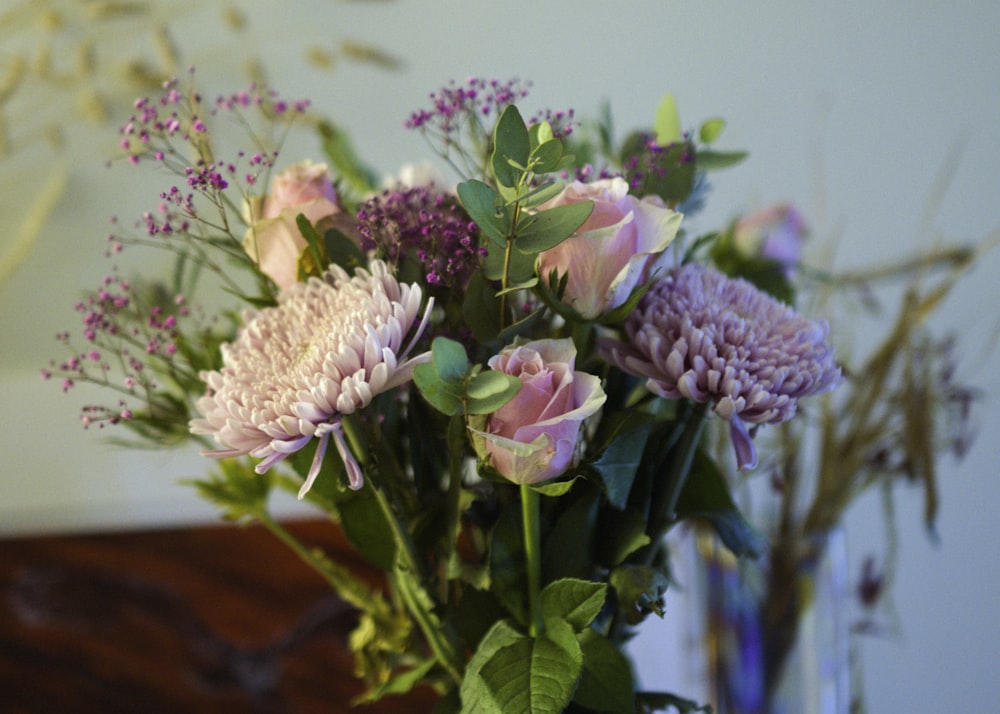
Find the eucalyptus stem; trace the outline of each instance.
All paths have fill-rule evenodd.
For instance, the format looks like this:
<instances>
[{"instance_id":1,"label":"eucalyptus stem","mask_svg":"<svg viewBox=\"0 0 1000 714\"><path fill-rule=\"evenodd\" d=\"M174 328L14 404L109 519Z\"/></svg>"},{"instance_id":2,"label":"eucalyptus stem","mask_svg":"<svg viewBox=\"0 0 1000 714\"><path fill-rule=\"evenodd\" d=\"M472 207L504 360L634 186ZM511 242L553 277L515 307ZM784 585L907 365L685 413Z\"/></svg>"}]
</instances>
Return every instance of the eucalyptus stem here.
<instances>
[{"instance_id":1,"label":"eucalyptus stem","mask_svg":"<svg viewBox=\"0 0 1000 714\"><path fill-rule=\"evenodd\" d=\"M532 637L536 637L544 631L544 623L541 615L540 604L541 564L540 541L540 498L538 493L527 484L521 484L520 489L522 509L522 518L528 586L530 620L529 625L529 632Z\"/></svg>"}]
</instances>

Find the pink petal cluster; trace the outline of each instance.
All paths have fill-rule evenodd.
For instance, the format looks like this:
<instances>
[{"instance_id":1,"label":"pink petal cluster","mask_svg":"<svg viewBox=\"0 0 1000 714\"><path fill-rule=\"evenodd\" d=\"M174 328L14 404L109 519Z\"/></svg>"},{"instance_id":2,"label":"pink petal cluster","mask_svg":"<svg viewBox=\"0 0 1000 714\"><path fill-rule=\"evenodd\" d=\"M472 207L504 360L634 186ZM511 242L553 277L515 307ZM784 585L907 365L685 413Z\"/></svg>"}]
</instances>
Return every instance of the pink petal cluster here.
<instances>
[{"instance_id":1,"label":"pink petal cluster","mask_svg":"<svg viewBox=\"0 0 1000 714\"><path fill-rule=\"evenodd\" d=\"M489 360L491 368L519 378L522 382L521 389L514 398L488 417L485 430L476 434L485 440L483 446L492 466L504 477L516 483L538 483L555 477L577 463L584 420L598 412L606 399L600 380L591 374L574 370L576 350L570 339L547 339L511 346Z\"/></svg>"},{"instance_id":2,"label":"pink petal cluster","mask_svg":"<svg viewBox=\"0 0 1000 714\"><path fill-rule=\"evenodd\" d=\"M625 323L626 342L604 341L600 347L605 357L624 371L647 379L647 389L662 397L713 403L715 414L728 421L739 468L751 469L757 466L756 450L745 424L781 423L795 414L798 398L831 390L840 383L840 371L827 340L828 324L807 319L743 279L730 278L712 268L691 262L657 280Z\"/></svg>"},{"instance_id":3,"label":"pink petal cluster","mask_svg":"<svg viewBox=\"0 0 1000 714\"><path fill-rule=\"evenodd\" d=\"M676 235L682 216L666 207L658 197L647 197L640 200L628 193L628 184L624 179L617 177L586 183L578 181L571 183L558 195L540 206L540 210L590 200L595 206L587 221L571 236L555 247L540 254L538 272L544 282L552 271L568 277L563 301L584 319L596 319L626 302L632 291L650 279L658 259Z\"/></svg>"},{"instance_id":4,"label":"pink petal cluster","mask_svg":"<svg viewBox=\"0 0 1000 714\"><path fill-rule=\"evenodd\" d=\"M280 289L286 290L298 281L298 260L308 244L295 223L299 214L304 215L313 225L340 212L338 199L325 164L316 164L310 161L302 161L276 175L271 184L271 193L262 199L253 200L249 207L250 226L243 240L244 248L265 275L271 278Z\"/></svg>"},{"instance_id":5,"label":"pink petal cluster","mask_svg":"<svg viewBox=\"0 0 1000 714\"><path fill-rule=\"evenodd\" d=\"M793 206L786 204L774 204L740 218L736 223L733 230L733 241L736 248L743 256L750 258L762 258L780 263L788 273L800 264L802 255L802 244L808 231L804 218Z\"/></svg>"},{"instance_id":6,"label":"pink petal cluster","mask_svg":"<svg viewBox=\"0 0 1000 714\"><path fill-rule=\"evenodd\" d=\"M203 417L190 422L191 433L211 436L225 448L204 453L216 457L250 455L263 460L255 467L259 474L306 445L313 437L321 440L300 497L309 490L319 470L329 439L332 435L346 465L352 488L361 488L361 472L348 451L341 430L340 417L367 406L376 395L411 380L414 365L429 358L429 352L411 359L405 358L425 328L433 301L429 301L419 325L412 331L420 316L421 290L418 285L400 284L383 262L373 261L368 272L359 268L353 278L338 266L331 266L322 279L313 277L280 294L278 306L246 314L246 325L233 342L222 346L223 369L201 373L209 392L196 403Z\"/></svg>"}]
</instances>

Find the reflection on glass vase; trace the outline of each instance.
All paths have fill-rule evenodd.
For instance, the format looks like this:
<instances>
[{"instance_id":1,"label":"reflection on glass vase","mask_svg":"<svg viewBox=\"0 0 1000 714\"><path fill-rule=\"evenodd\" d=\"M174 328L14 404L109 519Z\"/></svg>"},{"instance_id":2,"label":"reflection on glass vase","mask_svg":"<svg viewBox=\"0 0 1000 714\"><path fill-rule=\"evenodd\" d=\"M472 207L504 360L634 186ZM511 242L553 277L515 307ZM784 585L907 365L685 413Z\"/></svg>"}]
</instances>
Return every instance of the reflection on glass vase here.
<instances>
[{"instance_id":1,"label":"reflection on glass vase","mask_svg":"<svg viewBox=\"0 0 1000 714\"><path fill-rule=\"evenodd\" d=\"M706 685L702 700L712 704L721 714L845 714L849 711L850 665L848 618L848 572L845 537L841 528L817 537L773 541L769 550L760 560L736 559L707 531L694 535L693 571L680 576L688 593L689 618L693 629L694 643L704 649L704 660L693 665L692 680Z\"/></svg>"}]
</instances>

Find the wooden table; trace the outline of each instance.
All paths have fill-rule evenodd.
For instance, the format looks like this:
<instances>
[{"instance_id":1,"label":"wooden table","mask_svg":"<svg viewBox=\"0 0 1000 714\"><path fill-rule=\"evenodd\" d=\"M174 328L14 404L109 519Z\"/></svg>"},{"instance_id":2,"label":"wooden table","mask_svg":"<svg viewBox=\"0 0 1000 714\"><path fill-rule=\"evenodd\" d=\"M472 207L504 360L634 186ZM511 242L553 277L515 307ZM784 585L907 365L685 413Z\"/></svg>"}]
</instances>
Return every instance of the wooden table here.
<instances>
[{"instance_id":1,"label":"wooden table","mask_svg":"<svg viewBox=\"0 0 1000 714\"><path fill-rule=\"evenodd\" d=\"M346 635L356 622L352 611L333 595L324 581L262 527L222 526L76 536L0 539L0 709L1 713L170 712L422 712L432 707L429 695L404 700L389 698L368 708L352 709L348 701L362 689L352 675L353 659L346 646ZM358 560L338 530L327 522L300 522L287 525L304 542L315 544L376 582L378 575Z\"/></svg>"}]
</instances>

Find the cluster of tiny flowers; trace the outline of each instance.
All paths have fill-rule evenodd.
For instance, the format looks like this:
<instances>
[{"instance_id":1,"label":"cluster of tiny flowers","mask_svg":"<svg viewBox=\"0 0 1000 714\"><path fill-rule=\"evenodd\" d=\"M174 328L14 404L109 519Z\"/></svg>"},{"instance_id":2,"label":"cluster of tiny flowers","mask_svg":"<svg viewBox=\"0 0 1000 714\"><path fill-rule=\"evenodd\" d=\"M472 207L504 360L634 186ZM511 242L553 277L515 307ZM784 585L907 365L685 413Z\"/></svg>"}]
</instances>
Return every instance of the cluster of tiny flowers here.
<instances>
[{"instance_id":1,"label":"cluster of tiny flowers","mask_svg":"<svg viewBox=\"0 0 1000 714\"><path fill-rule=\"evenodd\" d=\"M565 110L561 110L555 111L550 109L546 109L534 115L528 123L529 126L543 122L548 122L552 129L554 138L565 139L571 135L573 131L575 122L574 123L575 110L571 109Z\"/></svg>"},{"instance_id":2,"label":"cluster of tiny flowers","mask_svg":"<svg viewBox=\"0 0 1000 714\"><path fill-rule=\"evenodd\" d=\"M622 174L628 178L631 189L639 189L647 179L663 179L675 166L674 158L668 154L677 146L673 144L659 145L652 134L645 134L642 138L642 152L624 161ZM685 164L696 160L693 155L686 151L680 158L680 163ZM682 140L686 142L687 134Z\"/></svg>"},{"instance_id":3,"label":"cluster of tiny flowers","mask_svg":"<svg viewBox=\"0 0 1000 714\"><path fill-rule=\"evenodd\" d=\"M145 294L131 282L113 274L104 278L100 287L76 304L75 308L81 319L82 326L81 335L86 346L81 350L68 331L58 334L56 340L65 345L71 356L61 361L54 360L40 373L44 379L61 378L63 390L68 391L78 383L91 383L110 388L124 395L146 399L155 388L155 375L174 370L180 334L178 321L191 314L183 296L169 296L163 289L152 288ZM115 423L132 418L133 414L124 401L119 401L117 406L87 405L82 408L81 419L85 427L95 424Z\"/></svg>"},{"instance_id":4,"label":"cluster of tiny flowers","mask_svg":"<svg viewBox=\"0 0 1000 714\"><path fill-rule=\"evenodd\" d=\"M295 115L304 113L309 105L308 101L287 102L272 91L265 91L252 84L249 89L215 99L214 105L206 104L198 93L181 89L177 78L165 82L161 96L154 98L144 97L134 101L134 112L120 128L120 145L133 165L145 159L157 162L181 180L160 194L160 213L166 213L165 205L171 205L186 222L179 226L177 220L151 219L151 213L144 216L147 235L162 235L186 231L188 219L199 219L196 197L205 197L216 212L224 210L223 192L236 183L245 194L262 176L273 168L278 156L277 149L259 147L251 153L243 150L235 151L231 160L217 158L218 147L212 146L211 122L220 112L230 114L237 123L246 126L257 146L266 132L254 130L248 110L256 111L270 128Z\"/></svg>"},{"instance_id":5,"label":"cluster of tiny flowers","mask_svg":"<svg viewBox=\"0 0 1000 714\"><path fill-rule=\"evenodd\" d=\"M421 109L412 113L404 125L411 129L432 129L446 136L460 130L462 123L469 118L488 117L493 114L499 115L505 107L527 96L529 92L530 83L523 83L516 78L503 82L496 79L469 78L462 86L453 81L439 90L430 94L430 99L433 106L430 110Z\"/></svg>"},{"instance_id":6,"label":"cluster of tiny flowers","mask_svg":"<svg viewBox=\"0 0 1000 714\"><path fill-rule=\"evenodd\" d=\"M387 189L363 203L357 214L358 226L363 250L374 250L391 264L397 264L402 258L412 257L424 267L426 280L429 285L446 287L463 286L485 256L486 249L480 246L477 226L463 211L454 197L431 186Z\"/></svg>"}]
</instances>

